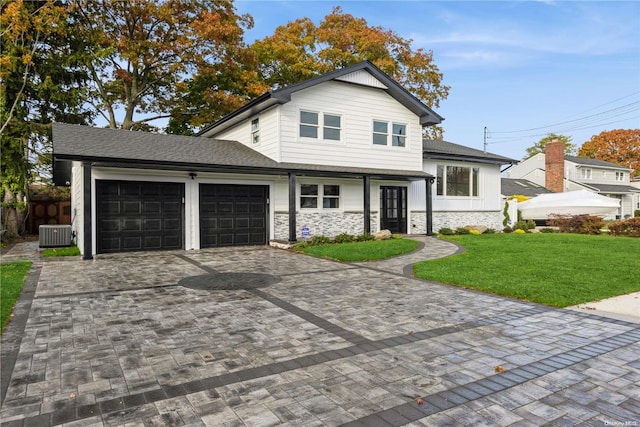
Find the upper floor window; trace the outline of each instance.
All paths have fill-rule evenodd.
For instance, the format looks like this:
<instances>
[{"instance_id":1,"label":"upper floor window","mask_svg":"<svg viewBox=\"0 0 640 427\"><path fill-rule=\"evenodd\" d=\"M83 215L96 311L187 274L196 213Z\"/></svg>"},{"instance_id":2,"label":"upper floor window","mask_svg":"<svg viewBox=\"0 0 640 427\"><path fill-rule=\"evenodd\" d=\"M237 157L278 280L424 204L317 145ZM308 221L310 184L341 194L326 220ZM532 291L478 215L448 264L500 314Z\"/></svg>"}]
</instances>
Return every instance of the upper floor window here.
<instances>
[{"instance_id":1,"label":"upper floor window","mask_svg":"<svg viewBox=\"0 0 640 427\"><path fill-rule=\"evenodd\" d=\"M584 179L588 179L588 180L592 179L592 169L588 168L581 168L581 178Z\"/></svg>"},{"instance_id":2,"label":"upper floor window","mask_svg":"<svg viewBox=\"0 0 640 427\"><path fill-rule=\"evenodd\" d=\"M436 194L440 196L475 197L479 197L479 168L475 168L459 166L443 165L438 165L437 169Z\"/></svg>"},{"instance_id":3,"label":"upper floor window","mask_svg":"<svg viewBox=\"0 0 640 427\"><path fill-rule=\"evenodd\" d=\"M307 111L300 111L300 137L318 139L320 138L320 130L322 133L322 139L326 140L341 141L341 116L332 114Z\"/></svg>"},{"instance_id":4,"label":"upper floor window","mask_svg":"<svg viewBox=\"0 0 640 427\"><path fill-rule=\"evenodd\" d=\"M625 178L625 176L624 172L616 172L616 181L620 182L624 182Z\"/></svg>"},{"instance_id":5,"label":"upper floor window","mask_svg":"<svg viewBox=\"0 0 640 427\"><path fill-rule=\"evenodd\" d=\"M258 144L260 141L260 129L259 120L258 118L251 120L251 140L253 144Z\"/></svg>"},{"instance_id":6,"label":"upper floor window","mask_svg":"<svg viewBox=\"0 0 640 427\"><path fill-rule=\"evenodd\" d=\"M340 185L302 184L300 192L300 205L301 209L338 209L340 206Z\"/></svg>"},{"instance_id":7,"label":"upper floor window","mask_svg":"<svg viewBox=\"0 0 640 427\"><path fill-rule=\"evenodd\" d=\"M373 139L372 141L374 145L405 147L406 145L406 124L396 123L391 123L384 121L373 120Z\"/></svg>"}]
</instances>

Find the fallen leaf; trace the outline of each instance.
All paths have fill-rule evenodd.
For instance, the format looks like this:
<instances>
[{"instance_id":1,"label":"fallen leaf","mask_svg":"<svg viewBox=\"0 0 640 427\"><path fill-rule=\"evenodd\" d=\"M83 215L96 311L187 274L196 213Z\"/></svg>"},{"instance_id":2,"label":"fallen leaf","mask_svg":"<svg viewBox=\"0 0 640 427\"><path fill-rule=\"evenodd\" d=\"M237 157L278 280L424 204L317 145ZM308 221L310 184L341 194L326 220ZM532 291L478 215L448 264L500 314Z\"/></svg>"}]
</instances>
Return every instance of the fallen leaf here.
<instances>
[{"instance_id":1,"label":"fallen leaf","mask_svg":"<svg viewBox=\"0 0 640 427\"><path fill-rule=\"evenodd\" d=\"M424 402L425 401L421 398L417 398L416 401L418 405L422 405Z\"/></svg>"},{"instance_id":2,"label":"fallen leaf","mask_svg":"<svg viewBox=\"0 0 640 427\"><path fill-rule=\"evenodd\" d=\"M495 371L499 373L502 373L506 371L502 366L498 365L495 367Z\"/></svg>"}]
</instances>

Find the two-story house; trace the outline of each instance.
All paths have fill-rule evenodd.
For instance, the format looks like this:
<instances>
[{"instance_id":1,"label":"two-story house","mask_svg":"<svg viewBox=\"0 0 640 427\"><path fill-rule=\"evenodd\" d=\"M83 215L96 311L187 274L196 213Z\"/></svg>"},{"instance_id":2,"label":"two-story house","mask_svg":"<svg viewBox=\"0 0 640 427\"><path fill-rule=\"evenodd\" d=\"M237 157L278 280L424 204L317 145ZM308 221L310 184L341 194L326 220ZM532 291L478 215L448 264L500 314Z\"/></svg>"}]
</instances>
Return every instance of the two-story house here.
<instances>
[{"instance_id":1,"label":"two-story house","mask_svg":"<svg viewBox=\"0 0 640 427\"><path fill-rule=\"evenodd\" d=\"M605 196L621 200L621 205L617 213L604 219L611 219L632 217L634 213L634 207L640 203L640 191L631 184L630 178L631 169L616 164L595 159L584 158L564 155L564 146L561 142L547 144L546 152L537 154L523 161L509 169L507 173L509 178L526 179L555 192L586 190Z\"/></svg>"},{"instance_id":2,"label":"two-story house","mask_svg":"<svg viewBox=\"0 0 640 427\"><path fill-rule=\"evenodd\" d=\"M192 137L156 134L61 124L53 125L54 157L54 178L57 183L70 183L72 187L72 227L79 247L85 259L100 253L163 249L195 249L230 245L263 244L273 240L294 241L304 235L335 235L343 232L358 234L384 229L399 233L431 233L433 225L432 186L435 177L423 170L422 127L441 123L442 118L369 62L363 62L304 82L266 93ZM423 194L420 202L412 200L411 181L422 181Z\"/></svg>"}]
</instances>

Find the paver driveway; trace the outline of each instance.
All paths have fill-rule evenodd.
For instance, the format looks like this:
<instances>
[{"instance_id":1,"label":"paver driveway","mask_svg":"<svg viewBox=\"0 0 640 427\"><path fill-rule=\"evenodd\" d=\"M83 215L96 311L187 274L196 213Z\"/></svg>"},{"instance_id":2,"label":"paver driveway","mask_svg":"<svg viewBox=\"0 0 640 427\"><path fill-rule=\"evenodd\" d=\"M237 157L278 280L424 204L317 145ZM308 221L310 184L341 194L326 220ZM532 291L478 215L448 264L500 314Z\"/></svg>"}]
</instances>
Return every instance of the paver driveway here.
<instances>
[{"instance_id":1,"label":"paver driveway","mask_svg":"<svg viewBox=\"0 0 640 427\"><path fill-rule=\"evenodd\" d=\"M567 310L558 310L402 276L401 260L370 264L344 264L265 247L131 254L101 257L93 261L43 261L33 302L17 309L28 316L23 332L15 321L3 337L3 369L9 383L0 413L2 426L77 425L230 425L382 425L640 425L640 325ZM12 340L19 348L11 376L6 374ZM425 255L436 241L427 240Z\"/></svg>"}]
</instances>

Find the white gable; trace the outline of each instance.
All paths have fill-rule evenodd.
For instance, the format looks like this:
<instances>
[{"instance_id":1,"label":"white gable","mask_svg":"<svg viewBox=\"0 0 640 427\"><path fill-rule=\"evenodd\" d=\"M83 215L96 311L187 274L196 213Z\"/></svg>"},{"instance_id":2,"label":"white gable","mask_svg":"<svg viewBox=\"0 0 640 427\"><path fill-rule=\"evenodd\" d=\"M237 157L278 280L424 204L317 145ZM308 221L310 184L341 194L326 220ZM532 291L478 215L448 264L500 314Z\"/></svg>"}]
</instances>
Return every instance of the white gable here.
<instances>
[{"instance_id":1,"label":"white gable","mask_svg":"<svg viewBox=\"0 0 640 427\"><path fill-rule=\"evenodd\" d=\"M337 80L368 86L384 89L388 89L385 85L365 70L359 70L354 72L338 77L334 80Z\"/></svg>"}]
</instances>

